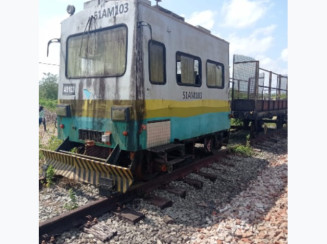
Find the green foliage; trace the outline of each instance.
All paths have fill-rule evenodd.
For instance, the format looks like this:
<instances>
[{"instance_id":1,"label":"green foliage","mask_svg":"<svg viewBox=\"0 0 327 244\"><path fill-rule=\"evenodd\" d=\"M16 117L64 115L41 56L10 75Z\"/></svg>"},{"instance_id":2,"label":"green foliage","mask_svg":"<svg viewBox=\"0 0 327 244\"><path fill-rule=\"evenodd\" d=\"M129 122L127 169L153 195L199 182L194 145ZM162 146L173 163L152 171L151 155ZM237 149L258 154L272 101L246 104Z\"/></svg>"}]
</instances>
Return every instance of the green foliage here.
<instances>
[{"instance_id":1,"label":"green foliage","mask_svg":"<svg viewBox=\"0 0 327 244\"><path fill-rule=\"evenodd\" d=\"M58 76L50 73L44 73L44 77L42 79L39 83L39 97L43 99L57 100L58 96Z\"/></svg>"},{"instance_id":2,"label":"green foliage","mask_svg":"<svg viewBox=\"0 0 327 244\"><path fill-rule=\"evenodd\" d=\"M78 206L75 193L71 187L69 190L69 194L70 202L64 204L64 208L69 209L67 210L71 210L77 208Z\"/></svg>"},{"instance_id":3,"label":"green foliage","mask_svg":"<svg viewBox=\"0 0 327 244\"><path fill-rule=\"evenodd\" d=\"M243 124L242 120L241 119L231 118L231 125L234 126L242 126Z\"/></svg>"},{"instance_id":4,"label":"green foliage","mask_svg":"<svg viewBox=\"0 0 327 244\"><path fill-rule=\"evenodd\" d=\"M39 104L43 106L44 108L48 110L53 111L56 109L56 106L58 102L57 100L53 100L44 98L39 98Z\"/></svg>"},{"instance_id":5,"label":"green foliage","mask_svg":"<svg viewBox=\"0 0 327 244\"><path fill-rule=\"evenodd\" d=\"M45 158L43 154L41 153L39 153L39 160L43 160ZM41 141L39 138L39 149L44 147L42 145L41 142Z\"/></svg>"},{"instance_id":6,"label":"green foliage","mask_svg":"<svg viewBox=\"0 0 327 244\"><path fill-rule=\"evenodd\" d=\"M249 133L246 137L246 147L250 147L250 135Z\"/></svg>"},{"instance_id":7,"label":"green foliage","mask_svg":"<svg viewBox=\"0 0 327 244\"><path fill-rule=\"evenodd\" d=\"M229 150L230 152L238 154L249 157L253 155L253 151L251 147L239 144L238 145L234 145L229 148Z\"/></svg>"},{"instance_id":8,"label":"green foliage","mask_svg":"<svg viewBox=\"0 0 327 244\"><path fill-rule=\"evenodd\" d=\"M48 143L48 145L46 149L52 150L52 151L57 149L62 143L62 140L58 139L56 136L52 135Z\"/></svg>"},{"instance_id":9,"label":"green foliage","mask_svg":"<svg viewBox=\"0 0 327 244\"><path fill-rule=\"evenodd\" d=\"M234 90L234 99L249 99L247 91L243 92L245 91L240 91Z\"/></svg>"},{"instance_id":10,"label":"green foliage","mask_svg":"<svg viewBox=\"0 0 327 244\"><path fill-rule=\"evenodd\" d=\"M57 138L56 136L52 135L49 140L48 144L46 145L41 144L41 140L39 138L39 149L43 149L52 150L52 151L57 149L62 143L63 141ZM41 153L43 152L39 152L39 160L44 160L45 158L43 154Z\"/></svg>"},{"instance_id":11,"label":"green foliage","mask_svg":"<svg viewBox=\"0 0 327 244\"><path fill-rule=\"evenodd\" d=\"M54 174L54 169L52 165L50 164L46 171L46 175L47 187L49 187L53 184Z\"/></svg>"},{"instance_id":12,"label":"green foliage","mask_svg":"<svg viewBox=\"0 0 327 244\"><path fill-rule=\"evenodd\" d=\"M78 153L78 149L79 148L75 147L70 150L72 153Z\"/></svg>"}]
</instances>

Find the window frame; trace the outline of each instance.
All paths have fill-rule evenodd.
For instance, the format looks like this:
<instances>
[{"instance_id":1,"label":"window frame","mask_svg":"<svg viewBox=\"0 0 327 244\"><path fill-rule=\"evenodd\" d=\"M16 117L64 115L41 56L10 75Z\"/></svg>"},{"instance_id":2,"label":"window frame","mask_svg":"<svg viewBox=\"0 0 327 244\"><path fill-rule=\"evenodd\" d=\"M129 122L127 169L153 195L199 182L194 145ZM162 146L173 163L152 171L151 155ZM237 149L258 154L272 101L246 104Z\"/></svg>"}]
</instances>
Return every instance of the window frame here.
<instances>
[{"instance_id":1,"label":"window frame","mask_svg":"<svg viewBox=\"0 0 327 244\"><path fill-rule=\"evenodd\" d=\"M208 59L206 62L206 84L208 88L223 89L224 89L225 85L225 69L224 64L219 62ZM222 86L212 86L208 85L208 63L209 63L221 66L222 68Z\"/></svg>"},{"instance_id":2,"label":"window frame","mask_svg":"<svg viewBox=\"0 0 327 244\"><path fill-rule=\"evenodd\" d=\"M127 64L128 44L128 26L125 24L119 24L117 25L116 25L99 29L93 30L86 33L86 32L77 33L72 35L68 36L66 40L66 48L65 67L65 77L68 79L76 79L95 78L102 78L117 77L121 77L125 75L127 68ZM70 77L68 75L68 43L70 39L75 37L84 35L91 34L99 32L106 31L111 29L120 28L120 27L124 27L126 30L126 44L125 63L125 68L123 72L121 74L117 75L108 75L88 76Z\"/></svg>"},{"instance_id":3,"label":"window frame","mask_svg":"<svg viewBox=\"0 0 327 244\"><path fill-rule=\"evenodd\" d=\"M176 77L175 75L176 81L176 83L181 86L202 87L202 61L200 57L186 53L178 51L177 50L175 57L175 65L176 71L175 69ZM177 75L177 55L180 55L192 58L195 60L196 58L199 62L199 76L200 80L199 84L190 84L186 83L178 82Z\"/></svg>"},{"instance_id":4,"label":"window frame","mask_svg":"<svg viewBox=\"0 0 327 244\"><path fill-rule=\"evenodd\" d=\"M148 67L149 73L148 71L149 76L149 80L151 84L160 85L165 85L167 81L166 76L166 49L165 44L155 40L149 40L148 43ZM164 82L160 82L152 81L151 78L151 73L150 56L150 47L151 43L158 45L163 47L164 54L163 52L164 70Z\"/></svg>"}]
</instances>

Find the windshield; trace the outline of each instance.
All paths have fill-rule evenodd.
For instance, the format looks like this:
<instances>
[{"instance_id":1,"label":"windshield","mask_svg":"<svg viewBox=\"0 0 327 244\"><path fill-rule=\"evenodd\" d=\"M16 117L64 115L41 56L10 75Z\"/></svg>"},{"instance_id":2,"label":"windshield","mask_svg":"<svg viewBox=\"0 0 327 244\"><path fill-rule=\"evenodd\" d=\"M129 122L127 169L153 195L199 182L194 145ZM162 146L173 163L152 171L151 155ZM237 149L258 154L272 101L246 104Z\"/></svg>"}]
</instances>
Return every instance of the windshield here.
<instances>
[{"instance_id":1,"label":"windshield","mask_svg":"<svg viewBox=\"0 0 327 244\"><path fill-rule=\"evenodd\" d=\"M99 77L106 77L121 76L125 73L126 65L127 39L127 26L122 25L85 33L72 36L67 39L67 50L66 73L67 78L76 78Z\"/></svg>"}]
</instances>

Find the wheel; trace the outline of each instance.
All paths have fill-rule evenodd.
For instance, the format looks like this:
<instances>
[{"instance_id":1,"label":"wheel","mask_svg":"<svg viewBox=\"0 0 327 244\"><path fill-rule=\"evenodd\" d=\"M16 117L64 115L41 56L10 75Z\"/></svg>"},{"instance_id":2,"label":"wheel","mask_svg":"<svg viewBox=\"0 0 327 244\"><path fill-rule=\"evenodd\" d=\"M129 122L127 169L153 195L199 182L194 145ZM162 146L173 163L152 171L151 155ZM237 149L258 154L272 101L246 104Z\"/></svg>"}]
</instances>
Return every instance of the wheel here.
<instances>
[{"instance_id":1,"label":"wheel","mask_svg":"<svg viewBox=\"0 0 327 244\"><path fill-rule=\"evenodd\" d=\"M256 120L252 120L251 123L250 134L251 138L255 138L258 133L263 130L262 125L263 125L263 121L259 119L254 119Z\"/></svg>"},{"instance_id":2,"label":"wheel","mask_svg":"<svg viewBox=\"0 0 327 244\"><path fill-rule=\"evenodd\" d=\"M250 130L250 136L251 138L255 138L257 133L255 123L255 121L251 121Z\"/></svg>"},{"instance_id":3,"label":"wheel","mask_svg":"<svg viewBox=\"0 0 327 244\"><path fill-rule=\"evenodd\" d=\"M156 171L154 162L152 159L152 153L147 151L140 151L142 152L138 152L135 158L136 162L135 175L138 180L141 180L146 181L152 179L156 176L157 176L159 172Z\"/></svg>"},{"instance_id":4,"label":"wheel","mask_svg":"<svg viewBox=\"0 0 327 244\"><path fill-rule=\"evenodd\" d=\"M215 141L214 139L214 144L212 152L213 154L217 154L223 145L224 143L224 139L225 139L227 138L224 138L223 133L216 133L214 137ZM228 140L228 138L226 139Z\"/></svg>"},{"instance_id":5,"label":"wheel","mask_svg":"<svg viewBox=\"0 0 327 244\"><path fill-rule=\"evenodd\" d=\"M206 153L212 153L213 149L214 149L214 145L215 141L213 136L207 136L209 137L205 137L204 142L204 149Z\"/></svg>"},{"instance_id":6,"label":"wheel","mask_svg":"<svg viewBox=\"0 0 327 244\"><path fill-rule=\"evenodd\" d=\"M263 120L257 120L257 124L256 128L257 132L259 132L263 131L263 124L264 124Z\"/></svg>"}]
</instances>

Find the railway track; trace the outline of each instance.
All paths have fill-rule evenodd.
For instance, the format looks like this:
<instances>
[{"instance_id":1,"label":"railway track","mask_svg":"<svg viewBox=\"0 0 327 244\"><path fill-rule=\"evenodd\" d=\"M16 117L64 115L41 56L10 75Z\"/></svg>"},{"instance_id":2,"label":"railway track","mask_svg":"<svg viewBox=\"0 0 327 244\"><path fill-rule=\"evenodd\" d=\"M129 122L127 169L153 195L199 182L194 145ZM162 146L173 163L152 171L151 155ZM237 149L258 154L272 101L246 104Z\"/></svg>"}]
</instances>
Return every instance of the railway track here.
<instances>
[{"instance_id":1,"label":"railway track","mask_svg":"<svg viewBox=\"0 0 327 244\"><path fill-rule=\"evenodd\" d=\"M172 181L185 178L184 181L194 185L201 184L197 182L189 180L185 177L191 173L200 171L200 169L209 165L218 160L226 154L227 150L226 149L219 152L218 154L207 157L203 159L198 159L186 166L182 167L167 175L162 175L150 181L144 183L140 183L131 188L126 194L116 194L108 198L101 198L101 199L90 203L84 206L39 224L39 231L40 239L44 239L44 236L58 235L60 233L70 229L81 225L87 221L86 216L90 215L96 217L100 216L106 212L114 210L119 206L132 200L137 196L141 195L145 195L154 190L167 184ZM165 204L161 198L161 200L152 199L153 203L159 206ZM202 174L203 176L210 178L211 174ZM178 194L178 190L170 190Z\"/></svg>"},{"instance_id":2,"label":"railway track","mask_svg":"<svg viewBox=\"0 0 327 244\"><path fill-rule=\"evenodd\" d=\"M55 238L65 231L75 228L83 229L86 233L92 231L89 227L96 223L96 219L107 212L115 212L116 215L132 223L134 223L144 218L144 215L133 210L123 208L124 205L136 198L142 196L144 200L162 209L173 204L169 199L166 199L151 193L159 188L177 196L183 198L187 194L185 190L167 186L171 181L181 180L185 183L197 189L201 189L203 181L188 177L192 173L206 179L214 182L218 177L218 181L225 182L229 180L221 176L208 173L206 169L211 165L213 169L217 170L213 165L219 162L227 167L235 167L233 162L226 163L226 160L220 160L226 157L227 149L220 151L218 154L198 159L186 166L180 168L168 175L163 175L151 181L139 184L132 187L128 193L123 195L119 194L114 195L109 198L102 198L77 209L43 222L39 226L40 243L51 243L51 236L53 243ZM261 135L250 142L254 145L266 140L270 140L275 141L273 133L266 135ZM106 231L106 234L93 230L93 233L97 233L99 239L103 241L108 240L117 234L114 232ZM283 134L284 132L279 131L275 133ZM218 166L218 172L220 171Z\"/></svg>"}]
</instances>

